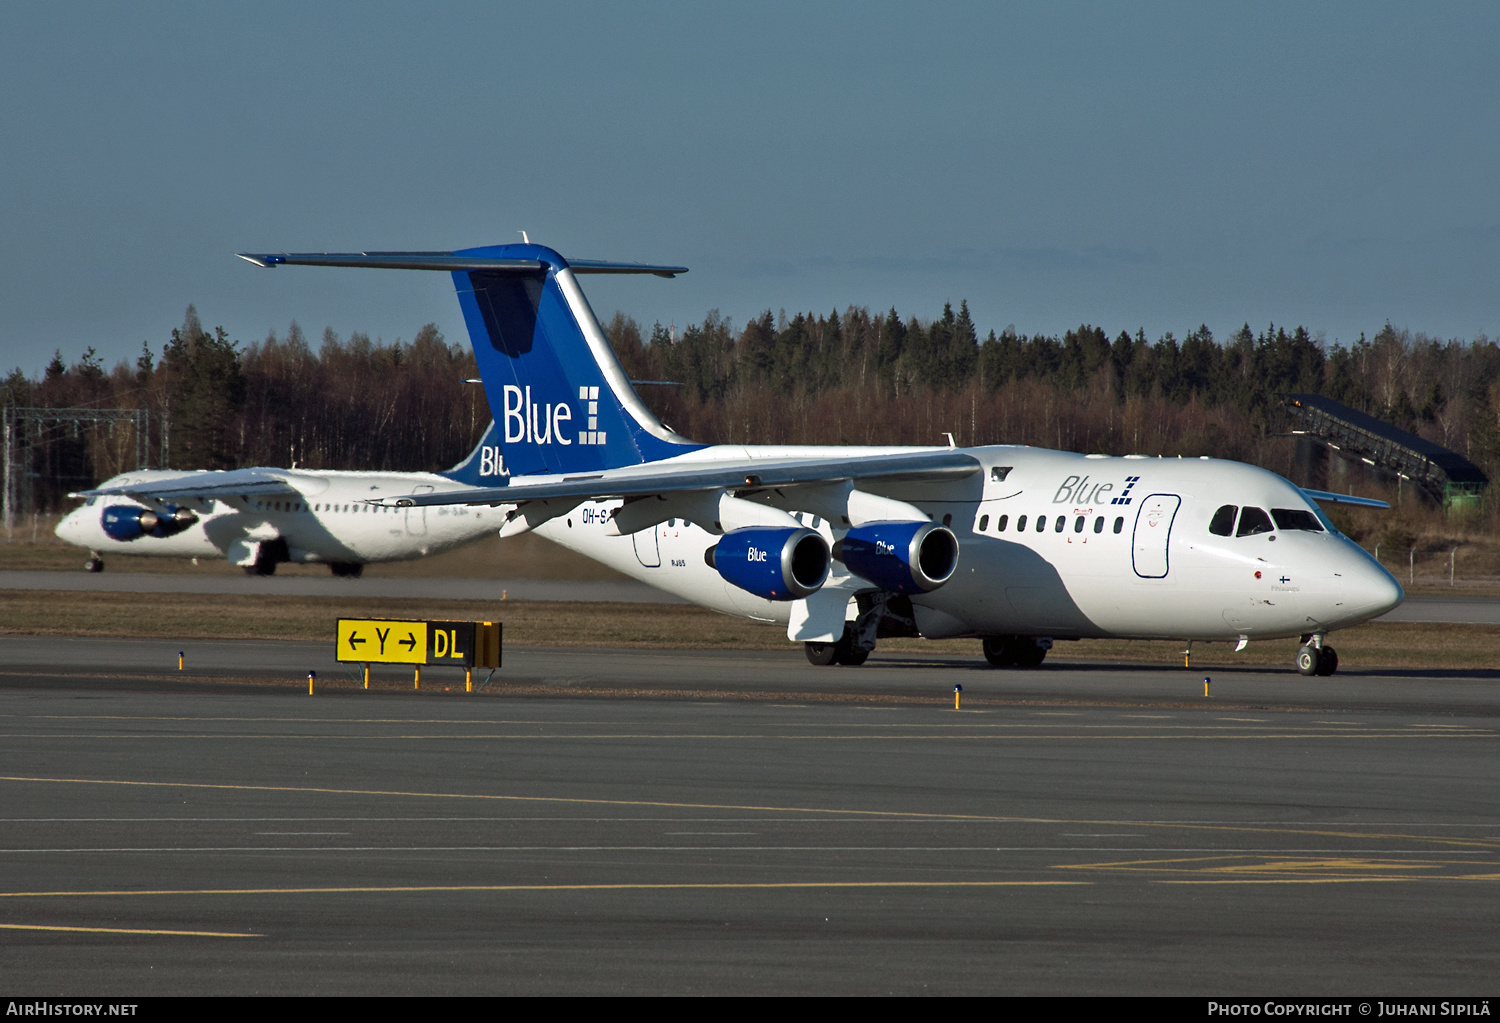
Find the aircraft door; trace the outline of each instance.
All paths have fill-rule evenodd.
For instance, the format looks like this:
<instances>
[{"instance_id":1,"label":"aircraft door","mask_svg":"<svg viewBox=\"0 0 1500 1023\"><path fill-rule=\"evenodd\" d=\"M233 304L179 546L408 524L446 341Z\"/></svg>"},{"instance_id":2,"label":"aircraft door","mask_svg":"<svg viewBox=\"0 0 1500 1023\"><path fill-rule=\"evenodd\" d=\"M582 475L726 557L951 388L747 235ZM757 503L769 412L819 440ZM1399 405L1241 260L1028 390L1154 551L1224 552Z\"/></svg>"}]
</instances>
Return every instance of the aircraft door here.
<instances>
[{"instance_id":1,"label":"aircraft door","mask_svg":"<svg viewBox=\"0 0 1500 1023\"><path fill-rule=\"evenodd\" d=\"M1181 501L1178 495L1154 494L1142 500L1134 528L1132 554L1133 566L1137 576L1144 578L1164 578L1169 572L1169 541L1170 531Z\"/></svg>"},{"instance_id":2,"label":"aircraft door","mask_svg":"<svg viewBox=\"0 0 1500 1023\"><path fill-rule=\"evenodd\" d=\"M658 531L663 527L656 525L646 529L639 530L631 535L636 556L642 567L660 567L661 562L660 557Z\"/></svg>"},{"instance_id":3,"label":"aircraft door","mask_svg":"<svg viewBox=\"0 0 1500 1023\"><path fill-rule=\"evenodd\" d=\"M405 512L405 524L407 534L413 536L425 535L427 531L426 517L428 508L422 507L408 507ZM412 494L418 494L431 493L434 489L433 485L419 485L414 488Z\"/></svg>"}]
</instances>

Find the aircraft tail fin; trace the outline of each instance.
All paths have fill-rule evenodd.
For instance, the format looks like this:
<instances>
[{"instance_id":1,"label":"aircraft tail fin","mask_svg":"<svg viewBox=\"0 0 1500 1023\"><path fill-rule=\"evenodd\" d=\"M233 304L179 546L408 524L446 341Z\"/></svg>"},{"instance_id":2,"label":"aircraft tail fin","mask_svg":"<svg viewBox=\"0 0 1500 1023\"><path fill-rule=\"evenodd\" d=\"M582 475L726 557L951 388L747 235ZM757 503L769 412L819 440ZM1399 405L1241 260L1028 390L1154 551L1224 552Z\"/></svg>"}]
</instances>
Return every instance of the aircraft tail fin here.
<instances>
[{"instance_id":1,"label":"aircraft tail fin","mask_svg":"<svg viewBox=\"0 0 1500 1023\"><path fill-rule=\"evenodd\" d=\"M503 485L502 472L502 457L497 424L492 420L476 447L461 461L450 469L437 474L471 486L488 487Z\"/></svg>"},{"instance_id":2,"label":"aircraft tail fin","mask_svg":"<svg viewBox=\"0 0 1500 1023\"><path fill-rule=\"evenodd\" d=\"M497 427L507 474L588 472L660 460L698 447L665 427L644 405L628 381L576 280L574 268L554 251L538 245L510 245L462 251L453 256L494 260L535 261L535 269L488 266L451 271ZM579 261L582 272L630 272L634 265ZM634 270L657 273L682 269L657 267Z\"/></svg>"},{"instance_id":3,"label":"aircraft tail fin","mask_svg":"<svg viewBox=\"0 0 1500 1023\"><path fill-rule=\"evenodd\" d=\"M685 267L590 260L569 261L545 245L518 244L445 252L401 252L238 254L258 266L306 265L451 271L495 424L492 434L503 459L498 465L500 476L542 473L578 474L656 461L700 448L659 422L631 387L575 277L585 273L634 273L671 277L687 271ZM483 466L483 443L478 451Z\"/></svg>"}]
</instances>

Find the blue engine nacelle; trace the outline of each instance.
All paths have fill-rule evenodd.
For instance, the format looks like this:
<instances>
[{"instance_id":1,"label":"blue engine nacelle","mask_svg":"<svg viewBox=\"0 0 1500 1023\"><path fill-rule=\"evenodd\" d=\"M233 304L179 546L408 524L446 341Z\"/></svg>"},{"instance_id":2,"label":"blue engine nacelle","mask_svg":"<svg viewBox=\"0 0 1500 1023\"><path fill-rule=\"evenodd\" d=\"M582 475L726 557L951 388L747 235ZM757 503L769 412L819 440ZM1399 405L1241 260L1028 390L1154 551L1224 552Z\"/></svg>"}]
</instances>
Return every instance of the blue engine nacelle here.
<instances>
[{"instance_id":1,"label":"blue engine nacelle","mask_svg":"<svg viewBox=\"0 0 1500 1023\"><path fill-rule=\"evenodd\" d=\"M147 535L163 538L185 530L197 521L197 516L189 510L170 507L161 513L135 506L118 505L105 507L100 522L103 530L113 540L128 541Z\"/></svg>"},{"instance_id":2,"label":"blue engine nacelle","mask_svg":"<svg viewBox=\"0 0 1500 1023\"><path fill-rule=\"evenodd\" d=\"M877 521L851 528L835 549L835 554L851 572L887 590L907 595L935 590L949 580L956 569L958 560L958 541L950 529L932 522L914 521Z\"/></svg>"},{"instance_id":3,"label":"blue engine nacelle","mask_svg":"<svg viewBox=\"0 0 1500 1023\"><path fill-rule=\"evenodd\" d=\"M800 599L817 591L825 582L830 571L831 555L827 543L817 531L803 527L750 527L732 531L724 535L718 544L705 552L705 561L727 581L739 588L764 599L784 601Z\"/></svg>"}]
</instances>

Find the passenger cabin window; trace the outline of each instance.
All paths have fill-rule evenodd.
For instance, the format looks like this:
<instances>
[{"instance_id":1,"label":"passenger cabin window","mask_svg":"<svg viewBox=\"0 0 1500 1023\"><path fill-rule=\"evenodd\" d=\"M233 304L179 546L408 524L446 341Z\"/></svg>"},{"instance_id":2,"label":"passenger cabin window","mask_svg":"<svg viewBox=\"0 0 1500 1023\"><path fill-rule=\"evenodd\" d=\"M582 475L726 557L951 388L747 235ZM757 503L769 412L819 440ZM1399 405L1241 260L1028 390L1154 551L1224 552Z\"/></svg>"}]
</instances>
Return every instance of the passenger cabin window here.
<instances>
[{"instance_id":1,"label":"passenger cabin window","mask_svg":"<svg viewBox=\"0 0 1500 1023\"><path fill-rule=\"evenodd\" d=\"M1039 533L1045 532L1047 524L1047 517L1044 515L1038 515L1036 523L1036 531Z\"/></svg>"},{"instance_id":2,"label":"passenger cabin window","mask_svg":"<svg viewBox=\"0 0 1500 1023\"><path fill-rule=\"evenodd\" d=\"M1060 533L1064 531L1066 523L1066 518L1063 514L1056 517L1055 532Z\"/></svg>"},{"instance_id":3,"label":"passenger cabin window","mask_svg":"<svg viewBox=\"0 0 1500 1023\"><path fill-rule=\"evenodd\" d=\"M1086 520L1086 516L1078 516L1075 521L1074 528L1075 533L1081 533L1084 531Z\"/></svg>"},{"instance_id":4,"label":"passenger cabin window","mask_svg":"<svg viewBox=\"0 0 1500 1023\"><path fill-rule=\"evenodd\" d=\"M1213 516L1208 529L1212 534L1227 537L1233 535L1235 519L1239 506L1225 505L1217 509Z\"/></svg>"},{"instance_id":5,"label":"passenger cabin window","mask_svg":"<svg viewBox=\"0 0 1500 1023\"><path fill-rule=\"evenodd\" d=\"M1018 516L1017 525L1017 532L1024 532L1026 528L1028 516L1024 515Z\"/></svg>"},{"instance_id":6,"label":"passenger cabin window","mask_svg":"<svg viewBox=\"0 0 1500 1023\"><path fill-rule=\"evenodd\" d=\"M1240 517L1236 535L1240 537L1272 532L1274 528L1269 515L1262 509L1247 506L1243 510Z\"/></svg>"},{"instance_id":7,"label":"passenger cabin window","mask_svg":"<svg viewBox=\"0 0 1500 1023\"><path fill-rule=\"evenodd\" d=\"M1124 518L1122 516L1116 518L1113 525L1113 532L1119 535L1122 531L1124 523Z\"/></svg>"},{"instance_id":8,"label":"passenger cabin window","mask_svg":"<svg viewBox=\"0 0 1500 1023\"><path fill-rule=\"evenodd\" d=\"M984 515L979 519L978 530L983 533L987 528L989 519L988 515Z\"/></svg>"},{"instance_id":9,"label":"passenger cabin window","mask_svg":"<svg viewBox=\"0 0 1500 1023\"><path fill-rule=\"evenodd\" d=\"M1095 521L1093 530L1095 534L1102 534L1105 524L1105 518L1102 516L1098 516Z\"/></svg>"},{"instance_id":10,"label":"passenger cabin window","mask_svg":"<svg viewBox=\"0 0 1500 1023\"><path fill-rule=\"evenodd\" d=\"M1300 530L1314 532L1320 532L1324 531L1322 526L1315 514L1310 511L1299 509L1285 509L1273 508L1271 513L1278 528L1284 530Z\"/></svg>"},{"instance_id":11,"label":"passenger cabin window","mask_svg":"<svg viewBox=\"0 0 1500 1023\"><path fill-rule=\"evenodd\" d=\"M1008 515L1002 515L997 519L996 528L996 532L1004 532L1007 526L1008 520Z\"/></svg>"}]
</instances>

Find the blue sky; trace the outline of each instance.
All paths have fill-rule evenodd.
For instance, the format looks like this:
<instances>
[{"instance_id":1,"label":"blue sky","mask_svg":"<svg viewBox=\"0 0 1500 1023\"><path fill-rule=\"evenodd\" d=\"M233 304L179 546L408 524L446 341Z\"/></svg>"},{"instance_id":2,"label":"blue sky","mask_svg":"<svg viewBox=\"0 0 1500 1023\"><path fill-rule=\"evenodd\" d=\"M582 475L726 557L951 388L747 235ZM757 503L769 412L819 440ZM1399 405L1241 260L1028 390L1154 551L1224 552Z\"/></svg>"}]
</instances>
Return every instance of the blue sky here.
<instances>
[{"instance_id":1,"label":"blue sky","mask_svg":"<svg viewBox=\"0 0 1500 1023\"><path fill-rule=\"evenodd\" d=\"M0 16L0 368L37 373L57 347L71 361L92 344L109 364L163 343L188 304L247 344L296 320L315 338L325 326L395 339L433 320L454 340L464 334L447 275L322 269L261 271L232 257L235 251L443 249L531 238L574 256L680 262L693 268L683 279L587 279L595 310L684 325L715 307L739 324L767 307L824 311L854 302L929 317L966 298L980 328L1055 333L1082 322L1157 335L1206 323L1219 335L1274 320L1346 342L1387 322L1448 337L1500 333L1495 284L1500 261L1499 6L1477 4L643 4L10 4Z\"/></svg>"}]
</instances>

